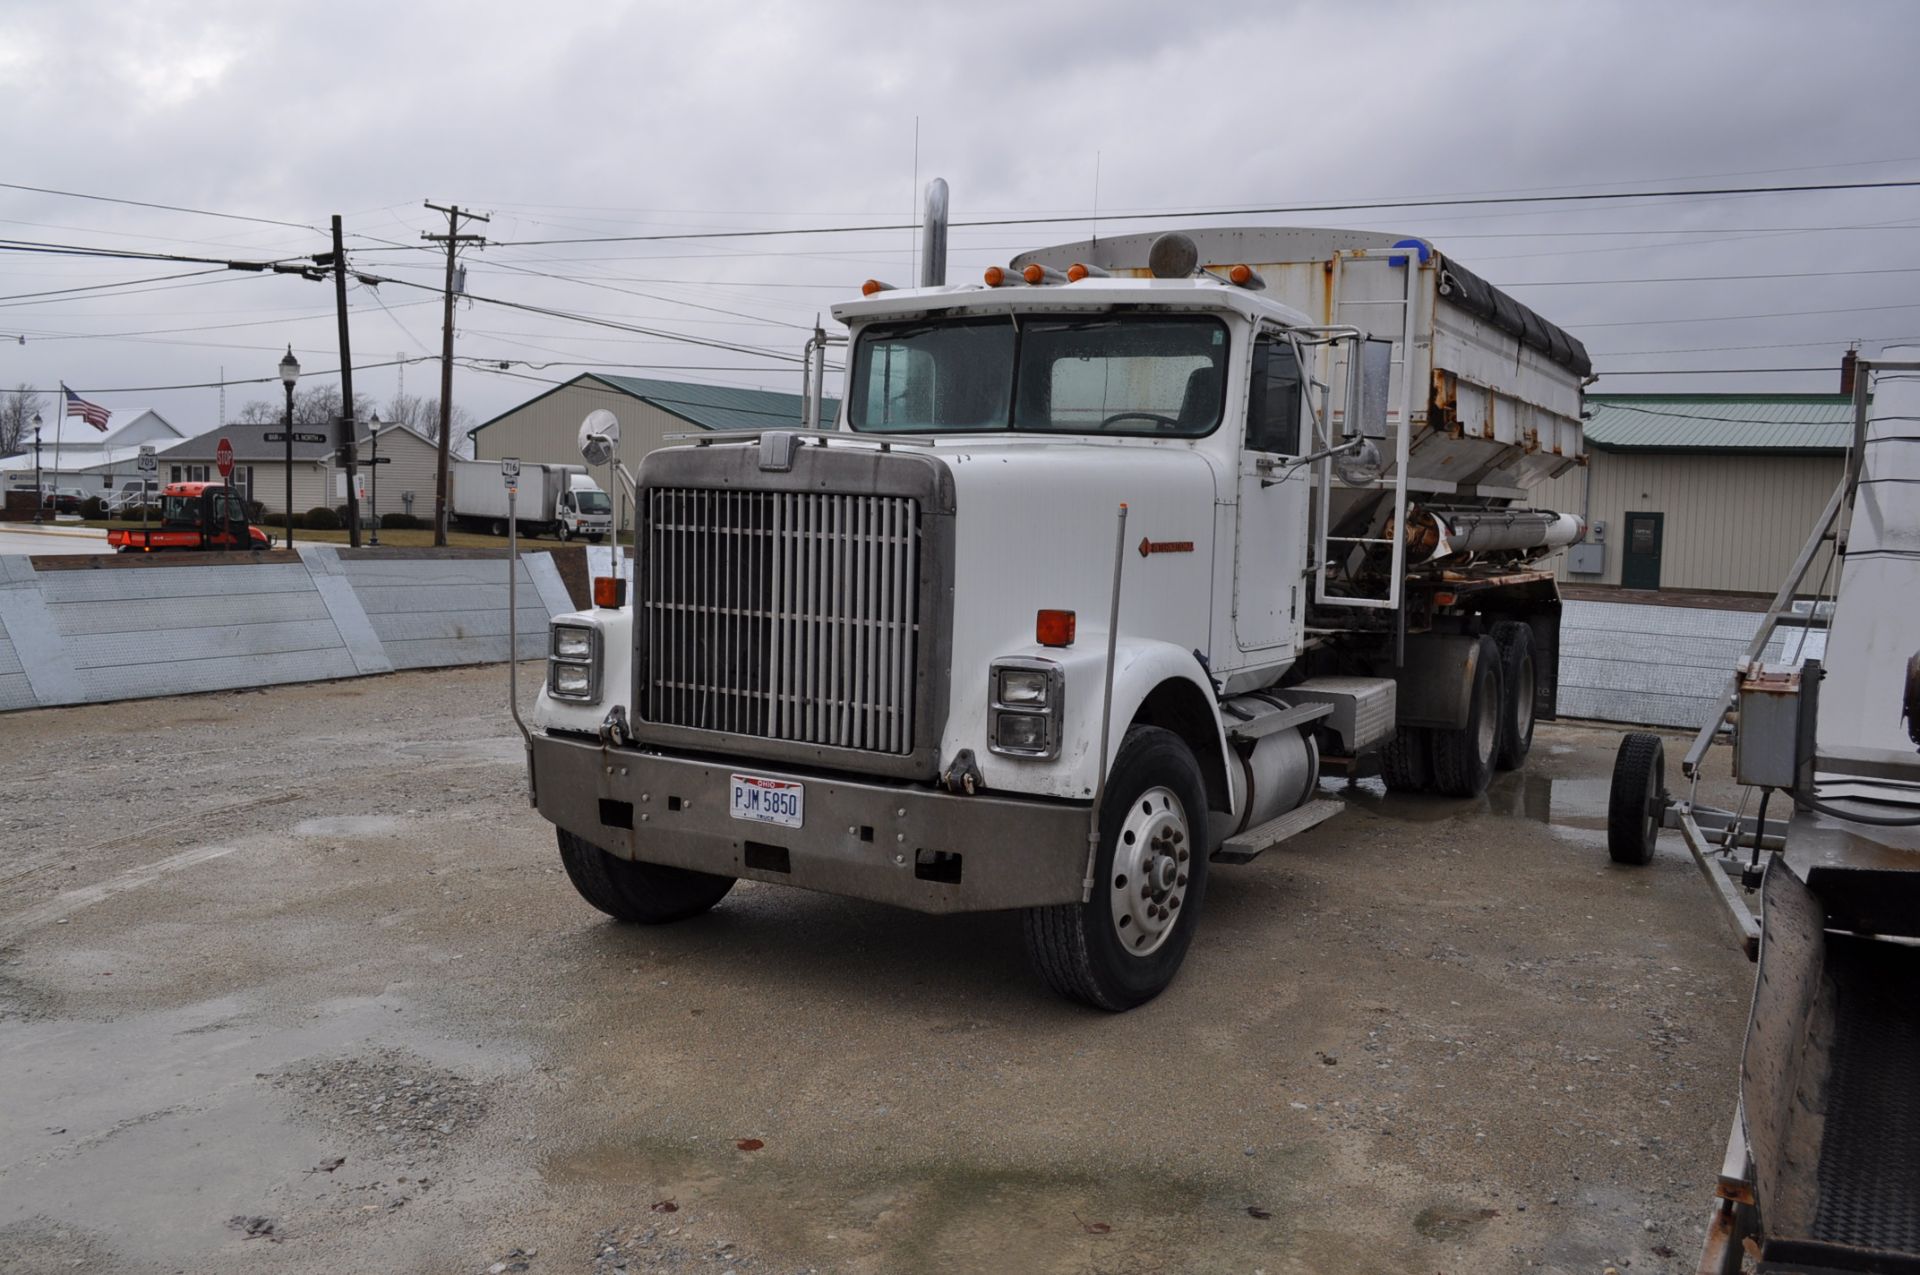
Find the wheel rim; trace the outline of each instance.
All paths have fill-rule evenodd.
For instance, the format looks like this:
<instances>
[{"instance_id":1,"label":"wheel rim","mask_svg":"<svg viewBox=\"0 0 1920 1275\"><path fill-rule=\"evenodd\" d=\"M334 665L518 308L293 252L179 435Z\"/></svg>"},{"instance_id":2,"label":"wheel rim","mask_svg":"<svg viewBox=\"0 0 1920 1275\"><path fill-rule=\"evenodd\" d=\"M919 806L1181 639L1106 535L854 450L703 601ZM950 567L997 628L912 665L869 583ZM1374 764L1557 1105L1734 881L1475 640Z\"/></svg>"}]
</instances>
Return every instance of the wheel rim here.
<instances>
[{"instance_id":1,"label":"wheel rim","mask_svg":"<svg viewBox=\"0 0 1920 1275\"><path fill-rule=\"evenodd\" d=\"M1152 787L1134 799L1121 826L1112 864L1109 886L1111 917L1122 948L1134 956L1147 956L1158 950L1175 930L1187 894L1192 838L1184 807L1176 794L1164 787Z\"/></svg>"},{"instance_id":2,"label":"wheel rim","mask_svg":"<svg viewBox=\"0 0 1920 1275\"><path fill-rule=\"evenodd\" d=\"M1478 759L1484 763L1492 759L1497 747L1500 728L1498 706L1497 704L1482 704L1477 724L1476 741Z\"/></svg>"},{"instance_id":3,"label":"wheel rim","mask_svg":"<svg viewBox=\"0 0 1920 1275\"><path fill-rule=\"evenodd\" d=\"M1534 670L1530 656L1522 662L1516 676L1516 685L1514 693L1515 721L1519 740L1524 741L1531 735L1534 717Z\"/></svg>"}]
</instances>

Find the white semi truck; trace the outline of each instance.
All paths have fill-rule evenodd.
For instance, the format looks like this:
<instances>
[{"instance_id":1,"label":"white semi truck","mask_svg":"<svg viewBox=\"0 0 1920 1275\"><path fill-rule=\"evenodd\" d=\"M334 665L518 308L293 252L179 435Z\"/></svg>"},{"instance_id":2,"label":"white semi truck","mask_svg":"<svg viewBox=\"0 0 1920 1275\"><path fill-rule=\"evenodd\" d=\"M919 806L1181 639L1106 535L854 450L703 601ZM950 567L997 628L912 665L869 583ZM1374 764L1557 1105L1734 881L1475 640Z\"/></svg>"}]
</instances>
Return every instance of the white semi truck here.
<instances>
[{"instance_id":1,"label":"white semi truck","mask_svg":"<svg viewBox=\"0 0 1920 1275\"><path fill-rule=\"evenodd\" d=\"M615 580L596 581L596 607L552 622L548 673L528 737L532 800L557 829L563 866L587 902L626 922L669 922L709 909L741 878L873 899L929 912L1019 908L1036 970L1060 993L1112 1011L1144 1003L1173 979L1199 922L1212 865L1242 863L1340 810L1321 773L1382 774L1389 786L1470 797L1527 756L1535 720L1554 713L1560 602L1545 557L1583 533L1579 517L1525 508L1525 488L1582 461L1581 397L1591 367L1581 343L1416 239L1320 229L1246 229L1104 239L1032 252L976 283L943 284L944 227L929 217L930 277L912 289L872 282L833 312L849 328L846 393L831 428L724 431L650 453L631 477L638 522L631 602Z\"/></svg>"},{"instance_id":2,"label":"white semi truck","mask_svg":"<svg viewBox=\"0 0 1920 1275\"><path fill-rule=\"evenodd\" d=\"M610 533L612 521L611 501L582 465L524 462L520 472L521 489L515 515L519 530L528 535L553 534L563 541L579 537L598 543ZM497 461L451 460L451 522L466 529L497 535L507 534L508 502Z\"/></svg>"}]
</instances>

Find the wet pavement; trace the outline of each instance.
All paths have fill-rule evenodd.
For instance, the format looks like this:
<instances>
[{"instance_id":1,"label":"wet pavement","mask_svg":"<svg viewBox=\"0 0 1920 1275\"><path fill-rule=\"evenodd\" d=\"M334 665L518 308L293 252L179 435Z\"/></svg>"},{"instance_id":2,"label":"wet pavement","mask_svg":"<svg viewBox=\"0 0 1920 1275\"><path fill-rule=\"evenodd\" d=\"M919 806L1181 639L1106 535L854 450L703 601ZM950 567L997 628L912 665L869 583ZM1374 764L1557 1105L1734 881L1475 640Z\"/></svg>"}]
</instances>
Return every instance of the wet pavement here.
<instances>
[{"instance_id":1,"label":"wet pavement","mask_svg":"<svg viewBox=\"0 0 1920 1275\"><path fill-rule=\"evenodd\" d=\"M1676 838L1644 870L1612 867L1603 845L1610 730L1543 726L1530 767L1468 804L1350 788L1352 810L1246 868L1218 869L1187 969L1166 996L1124 1017L1095 1014L1051 999L1025 970L1014 916L927 917L769 886L741 885L711 915L661 930L615 926L577 899L559 868L550 829L527 809L499 669L469 669L0 717L0 1053L0 1272L1223 1271L1681 1271L1691 1268L1732 1106L1750 973Z\"/></svg>"}]
</instances>

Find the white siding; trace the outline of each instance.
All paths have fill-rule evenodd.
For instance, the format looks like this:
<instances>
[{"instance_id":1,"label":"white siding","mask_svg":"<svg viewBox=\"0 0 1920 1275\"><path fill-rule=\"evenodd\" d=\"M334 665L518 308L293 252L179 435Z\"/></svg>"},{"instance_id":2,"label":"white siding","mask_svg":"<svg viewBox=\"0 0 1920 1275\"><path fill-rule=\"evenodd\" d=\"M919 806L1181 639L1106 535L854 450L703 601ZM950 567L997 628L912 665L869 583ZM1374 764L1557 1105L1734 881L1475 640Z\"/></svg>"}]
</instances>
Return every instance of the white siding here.
<instances>
[{"instance_id":1,"label":"white siding","mask_svg":"<svg viewBox=\"0 0 1920 1275\"><path fill-rule=\"evenodd\" d=\"M1583 500L1589 474L1578 468L1531 490L1529 503L1536 507L1579 513L1606 524L1606 570L1602 576L1569 574L1564 554L1556 557L1556 576L1569 583L1619 585L1627 512L1662 512L1661 589L1731 591L1772 594L1780 586L1842 474L1840 456L1788 456L1732 452L1670 454L1593 450L1590 457L1591 505ZM1808 578L1817 583L1831 551L1823 549Z\"/></svg>"}]
</instances>

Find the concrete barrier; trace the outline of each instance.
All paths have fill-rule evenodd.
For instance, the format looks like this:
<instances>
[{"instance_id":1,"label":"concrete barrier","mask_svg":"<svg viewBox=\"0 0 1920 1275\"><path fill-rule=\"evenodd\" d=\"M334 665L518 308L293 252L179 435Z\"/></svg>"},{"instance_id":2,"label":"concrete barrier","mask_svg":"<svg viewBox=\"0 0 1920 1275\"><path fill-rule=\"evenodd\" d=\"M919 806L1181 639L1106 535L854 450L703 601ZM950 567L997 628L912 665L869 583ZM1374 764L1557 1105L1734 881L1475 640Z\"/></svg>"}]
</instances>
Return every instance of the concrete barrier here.
<instances>
[{"instance_id":1,"label":"concrete barrier","mask_svg":"<svg viewBox=\"0 0 1920 1275\"><path fill-rule=\"evenodd\" d=\"M231 562L141 560L138 564L104 561L98 569L55 569L19 556L0 556L0 711L349 677L402 669L504 661L507 656L507 592L504 557L452 557L391 551L344 556L333 546L301 546L296 553L249 555ZM524 554L518 566L518 655L524 659L543 656L548 619L575 608L550 554Z\"/></svg>"},{"instance_id":2,"label":"concrete barrier","mask_svg":"<svg viewBox=\"0 0 1920 1275\"><path fill-rule=\"evenodd\" d=\"M1724 685L1765 617L1758 612L1626 603L1569 600L1563 604L1557 712L1562 716L1646 725L1697 728L1717 709ZM1771 663L1798 663L1801 658L1822 658L1826 632L1794 626L1775 631L1762 658Z\"/></svg>"}]
</instances>

